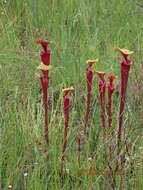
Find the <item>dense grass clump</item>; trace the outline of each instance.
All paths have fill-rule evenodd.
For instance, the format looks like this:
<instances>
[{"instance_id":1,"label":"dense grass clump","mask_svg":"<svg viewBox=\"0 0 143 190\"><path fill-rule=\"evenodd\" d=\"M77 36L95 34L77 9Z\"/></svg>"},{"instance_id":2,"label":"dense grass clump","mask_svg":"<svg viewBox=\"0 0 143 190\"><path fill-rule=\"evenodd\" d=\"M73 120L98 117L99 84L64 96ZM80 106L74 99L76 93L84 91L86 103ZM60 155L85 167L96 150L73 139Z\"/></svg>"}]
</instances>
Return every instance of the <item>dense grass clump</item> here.
<instances>
[{"instance_id":1,"label":"dense grass clump","mask_svg":"<svg viewBox=\"0 0 143 190\"><path fill-rule=\"evenodd\" d=\"M1 154L0 159L0 189L26 190L65 189L119 189L138 190L143 189L143 165L142 161L143 151L143 132L142 128L143 122L143 100L142 96L143 88L143 67L142 63L143 55L143 5L142 1L122 0L118 1L114 0L109 1L105 0L100 1L84 0L39 0L12 0L8 1L0 0L0 100L0 150ZM90 103L90 113L88 117L88 136L84 132L84 117L86 110L86 97L87 93L86 88L87 83L85 73L86 67L85 60L99 58L99 61L96 66L96 70L106 72L107 76L113 71L117 77L115 81L117 87L112 98L113 101L112 122L110 129L106 130L102 130L98 86L98 78L94 76L92 83L92 95ZM39 86L39 74L36 69L40 62L38 46L35 43L35 39L40 38L48 38L52 51L52 56L51 63L54 67L50 73L49 88L49 129L50 145L46 143L43 135L44 115L42 96ZM117 149L117 115L119 111L120 67L117 63L119 58L118 54L113 51L115 46L124 47L134 51L132 58L134 63L132 66L128 83L128 91L126 101L126 109L124 113L124 122L123 139ZM68 133L68 143L64 160L64 172L62 176L60 174L61 160L64 137L63 96L62 89L69 86L74 86L74 93L71 98L71 103ZM108 117L107 110L109 105L105 104L105 122L107 126ZM106 103L108 98L106 95L105 99Z\"/></svg>"}]
</instances>

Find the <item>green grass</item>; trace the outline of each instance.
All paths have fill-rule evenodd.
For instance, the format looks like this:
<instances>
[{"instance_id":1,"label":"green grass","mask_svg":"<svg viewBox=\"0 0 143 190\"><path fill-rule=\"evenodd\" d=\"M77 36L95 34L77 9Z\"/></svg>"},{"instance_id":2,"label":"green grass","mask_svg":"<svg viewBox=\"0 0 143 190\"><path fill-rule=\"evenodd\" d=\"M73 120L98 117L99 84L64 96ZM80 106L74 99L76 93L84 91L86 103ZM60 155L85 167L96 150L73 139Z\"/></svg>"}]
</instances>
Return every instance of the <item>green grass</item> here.
<instances>
[{"instance_id":1,"label":"green grass","mask_svg":"<svg viewBox=\"0 0 143 190\"><path fill-rule=\"evenodd\" d=\"M107 168L107 172L111 172L108 167L107 160L110 160L111 166L115 168L116 160L116 152L110 155L107 151L110 143L113 147L116 140L115 134L117 128L118 96L114 95L114 106L112 131L113 135L108 143L103 143L98 97L97 78L95 76L92 100L92 109L90 117L90 129L89 136L86 143L82 146L81 157L81 164L82 168L81 175L78 175L79 170L77 161L76 138L78 127L83 129L83 115L85 111L86 85L85 77L86 59L99 58L97 66L97 70L103 70L108 73L112 70L119 76L118 54L114 51L114 47L118 46L133 50L135 52L133 56L134 63L130 77L129 83L127 103L125 117L125 136L128 142L123 142L122 147L122 158L127 157L124 165L123 186L125 187L120 187L120 176L114 176L116 181L116 189L143 190L143 167L142 158L143 154L142 127L143 100L142 96L143 84L142 80L143 34L143 5L142 1L124 0L100 0L39 0L6 0L8 1L1 0L0 3L0 110L0 130L1 144L0 149L1 155L0 159L1 181L3 189L7 190L9 185L12 185L14 190L78 189L112 189L108 183L109 175L88 175L90 165L104 172ZM40 63L39 52L39 48L35 43L35 39L40 37L45 38L51 41L52 57L52 61L53 69L51 73L49 93L50 97L50 116L49 120L50 126L50 146L47 147L43 135L43 115L42 98L39 92L39 80L37 76L37 67ZM73 98L72 107L70 118L69 141L65 166L70 171L62 182L59 175L60 165L60 158L62 150L64 123L62 109L62 88L73 85L76 88ZM25 178L24 173L29 173ZM89 157L93 158L90 163Z\"/></svg>"}]
</instances>

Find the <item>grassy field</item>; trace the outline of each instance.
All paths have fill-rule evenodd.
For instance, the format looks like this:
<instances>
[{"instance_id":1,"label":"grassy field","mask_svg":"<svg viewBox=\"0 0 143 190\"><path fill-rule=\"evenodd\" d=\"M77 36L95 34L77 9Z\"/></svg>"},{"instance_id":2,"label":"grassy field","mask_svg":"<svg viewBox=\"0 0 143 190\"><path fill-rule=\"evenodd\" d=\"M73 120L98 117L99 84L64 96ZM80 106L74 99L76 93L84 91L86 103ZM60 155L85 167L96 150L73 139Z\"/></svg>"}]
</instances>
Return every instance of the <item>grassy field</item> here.
<instances>
[{"instance_id":1,"label":"grassy field","mask_svg":"<svg viewBox=\"0 0 143 190\"><path fill-rule=\"evenodd\" d=\"M0 170L1 174L0 185L0 189L25 190L69 189L80 190L106 190L110 189L123 190L143 190L143 96L142 98L143 87L143 4L142 0L73 0L1 0L0 3L0 142ZM116 157L116 150L111 154L109 150L109 146L116 147L117 116L118 112L119 102L118 89L114 97L112 130L107 131L107 139L103 139L103 131L101 127L101 122L98 91L98 79L95 75L93 86L92 103L89 124L90 129L88 138L83 135L83 142L80 155L81 159L81 168L79 168L77 157L76 138L78 130L83 128L83 118L85 111L86 96L85 63L87 59L100 58L95 69L104 71L108 74L113 70L118 77L115 83L118 83L120 76L120 68L118 62L120 57L118 53L113 50L117 46L125 48L135 51L132 57L134 63L132 67L129 80L126 110L124 119L125 125L123 142L120 156ZM36 45L35 40L40 37L47 39L51 42L53 68L50 74L49 99L49 119L50 143L49 147L45 142L43 131L44 124L42 95L40 94L40 90L37 66L40 64L39 51L40 47ZM75 92L72 98L72 108L70 114L70 125L68 139L68 148L66 154L65 167L66 175L63 179L59 174L63 142L64 123L63 112L63 96L62 89L69 86L74 86ZM117 174L111 173L115 166L118 161L122 171Z\"/></svg>"}]
</instances>

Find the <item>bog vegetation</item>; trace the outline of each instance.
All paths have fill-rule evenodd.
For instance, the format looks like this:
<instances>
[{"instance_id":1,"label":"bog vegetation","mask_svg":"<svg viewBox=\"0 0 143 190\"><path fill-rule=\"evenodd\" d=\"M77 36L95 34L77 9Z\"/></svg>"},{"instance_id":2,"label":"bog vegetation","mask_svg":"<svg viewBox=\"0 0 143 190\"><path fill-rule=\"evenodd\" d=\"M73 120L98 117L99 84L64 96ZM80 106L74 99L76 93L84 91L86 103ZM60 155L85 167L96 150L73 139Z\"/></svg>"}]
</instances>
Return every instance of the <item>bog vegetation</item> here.
<instances>
[{"instance_id":1,"label":"bog vegetation","mask_svg":"<svg viewBox=\"0 0 143 190\"><path fill-rule=\"evenodd\" d=\"M113 0L109 1L71 0L54 0L42 1L23 0L2 1L0 3L0 35L1 39L0 48L0 120L1 144L0 149L1 153L0 162L0 188L18 190L73 189L143 189L143 165L142 161L143 151L143 132L142 128L143 120L143 100L142 96L143 86L142 66L143 52L143 26L142 22L143 16L143 5L141 1L119 1Z\"/></svg>"}]
</instances>

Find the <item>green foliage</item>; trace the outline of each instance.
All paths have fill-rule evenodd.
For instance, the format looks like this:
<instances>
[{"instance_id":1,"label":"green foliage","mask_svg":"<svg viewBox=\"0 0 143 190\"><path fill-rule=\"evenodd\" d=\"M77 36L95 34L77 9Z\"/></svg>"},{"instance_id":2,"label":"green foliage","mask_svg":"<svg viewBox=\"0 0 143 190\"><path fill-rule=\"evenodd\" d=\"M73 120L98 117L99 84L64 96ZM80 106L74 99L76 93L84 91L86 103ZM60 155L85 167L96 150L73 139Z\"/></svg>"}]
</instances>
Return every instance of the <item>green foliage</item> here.
<instances>
[{"instance_id":1,"label":"green foliage","mask_svg":"<svg viewBox=\"0 0 143 190\"><path fill-rule=\"evenodd\" d=\"M119 68L117 55L113 50L115 46L118 46L133 50L135 53L133 58L135 63L132 68L132 74L130 79L128 104L126 108L125 121L125 136L127 139L127 147L132 147L128 155L125 144L122 145L122 152L126 158L124 169L126 174L123 177L123 183L124 189L143 189L143 185L142 180L143 174L142 153L143 155L142 130L142 115L143 111L142 106L143 101L141 92L142 88L142 77L139 73L143 71L142 67L143 47L143 5L142 1L110 0L39 0L0 0L0 98L0 139L1 143L0 150L1 154L0 161L1 178L0 182L5 190L11 184L15 190L74 189L111 189L111 184L107 183L107 176L101 176L97 171L96 175L87 175L91 164L89 157L92 157L92 165L102 172L108 168L107 160L110 156L109 152L105 157L108 145L103 139L98 101L97 77L94 80L94 86L92 100L92 108L89 125L90 125L89 140L85 139L86 144L82 145L81 158L82 174L78 175L79 170L77 160L76 139L77 129L83 127L83 115L85 111L86 85L85 77L86 59L99 58L99 63L96 65L98 70L105 70L108 74L112 68L119 77ZM39 81L36 68L40 62L39 55L39 48L35 43L35 39L40 37L45 38L51 41L53 72L52 70L49 91L50 99L50 147L46 146L43 135L43 117L42 98L39 91ZM62 88L72 85L76 87L76 92L74 97L70 121L69 140L65 167L69 172L64 180L63 184L59 175L61 154L63 141L63 133L62 96ZM117 126L118 96L114 96L114 114L111 133L113 133L112 137L109 142L112 146L116 140L115 134ZM116 189L121 189L120 176L115 175L116 181ZM132 82L136 82L137 88L136 94L132 96L133 90ZM114 167L116 160L113 155L111 164ZM142 68L137 71L138 67Z\"/></svg>"}]
</instances>

